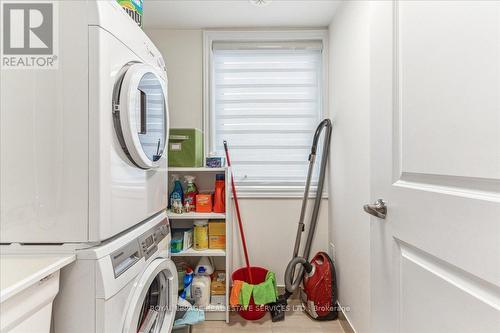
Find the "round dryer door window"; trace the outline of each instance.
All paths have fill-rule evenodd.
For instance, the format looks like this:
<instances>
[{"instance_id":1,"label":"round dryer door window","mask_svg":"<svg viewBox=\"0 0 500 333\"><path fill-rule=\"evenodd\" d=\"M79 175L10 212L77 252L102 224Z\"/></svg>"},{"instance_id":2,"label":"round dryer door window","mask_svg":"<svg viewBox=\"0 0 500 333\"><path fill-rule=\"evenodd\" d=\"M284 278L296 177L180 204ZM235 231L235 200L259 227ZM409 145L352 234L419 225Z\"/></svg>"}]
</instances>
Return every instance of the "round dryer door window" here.
<instances>
[{"instance_id":1,"label":"round dryer door window","mask_svg":"<svg viewBox=\"0 0 500 333\"><path fill-rule=\"evenodd\" d=\"M152 333L169 332L173 324L177 303L177 275L174 263L168 259L155 259L149 264L147 268L139 279L129 301L129 306L124 324L123 333L129 333L143 332Z\"/></svg>"},{"instance_id":2,"label":"round dryer door window","mask_svg":"<svg viewBox=\"0 0 500 333\"><path fill-rule=\"evenodd\" d=\"M113 115L116 132L121 145L125 153L133 164L140 168L147 169L157 167L165 151L168 134L168 113L166 95L166 79L152 67L144 64L133 63L124 67L115 88L113 99Z\"/></svg>"}]
</instances>

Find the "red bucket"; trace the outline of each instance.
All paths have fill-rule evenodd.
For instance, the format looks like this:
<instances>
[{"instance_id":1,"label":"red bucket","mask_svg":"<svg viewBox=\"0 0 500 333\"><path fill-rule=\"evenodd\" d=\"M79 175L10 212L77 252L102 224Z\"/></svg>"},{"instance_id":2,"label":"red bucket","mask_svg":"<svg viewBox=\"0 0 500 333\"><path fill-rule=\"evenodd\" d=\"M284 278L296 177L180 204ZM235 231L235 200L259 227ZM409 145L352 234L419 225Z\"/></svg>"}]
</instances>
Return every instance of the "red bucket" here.
<instances>
[{"instance_id":1,"label":"red bucket","mask_svg":"<svg viewBox=\"0 0 500 333\"><path fill-rule=\"evenodd\" d=\"M244 310L242 306L238 308L238 311L241 316L242 317L247 320L256 320L260 319L265 316L266 312L265 305L255 305L252 295L247 310ZM259 284L265 281L268 270L260 267L250 267L251 272L253 280L251 284L255 285ZM248 269L245 267L237 270L232 273L232 280L240 280L245 282L250 283L250 280L248 276Z\"/></svg>"}]
</instances>

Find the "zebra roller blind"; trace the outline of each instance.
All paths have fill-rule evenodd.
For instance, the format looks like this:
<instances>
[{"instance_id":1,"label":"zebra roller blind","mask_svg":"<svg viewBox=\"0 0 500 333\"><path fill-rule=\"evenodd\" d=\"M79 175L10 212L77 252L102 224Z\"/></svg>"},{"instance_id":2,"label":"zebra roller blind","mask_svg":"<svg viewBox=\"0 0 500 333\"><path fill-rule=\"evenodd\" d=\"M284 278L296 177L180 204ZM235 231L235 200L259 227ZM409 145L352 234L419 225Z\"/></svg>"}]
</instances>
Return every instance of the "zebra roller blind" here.
<instances>
[{"instance_id":1,"label":"zebra roller blind","mask_svg":"<svg viewBox=\"0 0 500 333\"><path fill-rule=\"evenodd\" d=\"M298 193L303 190L308 164L307 160L314 131L322 116L322 93L323 89L322 56L322 45L320 41L298 42L270 42L254 43L214 42L212 46L210 126L210 152L223 153L223 141L228 140L235 179L241 192L259 192Z\"/></svg>"}]
</instances>

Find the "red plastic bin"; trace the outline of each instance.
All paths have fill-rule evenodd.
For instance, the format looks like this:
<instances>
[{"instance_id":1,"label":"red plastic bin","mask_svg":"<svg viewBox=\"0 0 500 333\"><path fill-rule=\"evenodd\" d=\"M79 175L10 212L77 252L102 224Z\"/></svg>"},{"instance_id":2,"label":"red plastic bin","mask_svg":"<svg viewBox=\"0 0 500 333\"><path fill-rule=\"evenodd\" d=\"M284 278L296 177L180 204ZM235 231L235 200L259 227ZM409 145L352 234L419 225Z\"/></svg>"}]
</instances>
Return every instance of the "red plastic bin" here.
<instances>
[{"instance_id":1,"label":"red plastic bin","mask_svg":"<svg viewBox=\"0 0 500 333\"><path fill-rule=\"evenodd\" d=\"M238 308L238 312L244 319L249 320L256 320L260 319L265 316L266 312L265 305L257 305L255 304L252 296L247 310L244 310L242 306ZM268 270L260 267L250 267L253 279L252 284L255 285L259 284L265 281ZM237 270L232 273L232 281L241 280L250 284L250 280L248 276L248 268L244 267Z\"/></svg>"}]
</instances>

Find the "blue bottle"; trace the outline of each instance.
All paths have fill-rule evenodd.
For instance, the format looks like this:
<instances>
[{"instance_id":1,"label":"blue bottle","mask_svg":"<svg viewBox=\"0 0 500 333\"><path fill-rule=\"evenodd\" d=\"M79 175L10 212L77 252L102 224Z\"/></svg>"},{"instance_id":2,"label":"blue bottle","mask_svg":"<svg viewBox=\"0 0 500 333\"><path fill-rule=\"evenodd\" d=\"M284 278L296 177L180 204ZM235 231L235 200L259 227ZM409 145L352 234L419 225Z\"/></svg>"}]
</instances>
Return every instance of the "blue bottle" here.
<instances>
[{"instance_id":1,"label":"blue bottle","mask_svg":"<svg viewBox=\"0 0 500 333\"><path fill-rule=\"evenodd\" d=\"M194 273L192 269L188 268L187 269L185 275L183 279L184 288L180 296L183 299L191 299L191 284L193 280L193 277Z\"/></svg>"},{"instance_id":2,"label":"blue bottle","mask_svg":"<svg viewBox=\"0 0 500 333\"><path fill-rule=\"evenodd\" d=\"M173 175L174 185L174 187L169 197L169 203L168 208L172 208L174 200L180 200L181 204L181 206L184 201L184 195L182 187L182 185L178 176L177 175Z\"/></svg>"}]
</instances>

